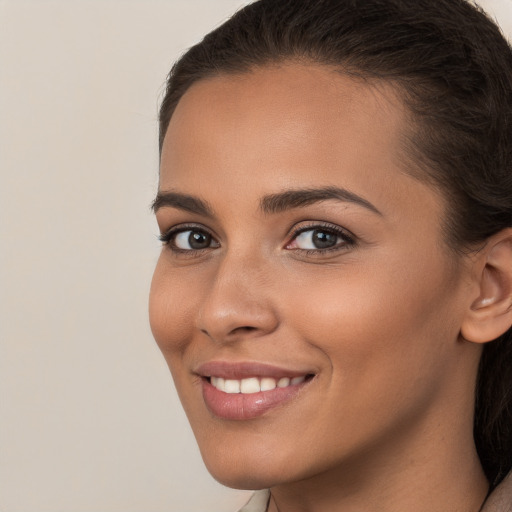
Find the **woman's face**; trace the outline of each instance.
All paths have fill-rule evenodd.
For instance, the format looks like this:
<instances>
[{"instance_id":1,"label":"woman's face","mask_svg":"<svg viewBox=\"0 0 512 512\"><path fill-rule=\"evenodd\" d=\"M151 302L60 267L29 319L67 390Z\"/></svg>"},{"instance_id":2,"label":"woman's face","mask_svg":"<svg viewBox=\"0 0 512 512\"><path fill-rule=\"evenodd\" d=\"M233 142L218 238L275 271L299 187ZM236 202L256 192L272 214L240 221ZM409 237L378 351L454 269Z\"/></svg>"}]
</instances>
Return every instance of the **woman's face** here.
<instances>
[{"instance_id":1,"label":"woman's face","mask_svg":"<svg viewBox=\"0 0 512 512\"><path fill-rule=\"evenodd\" d=\"M430 448L424 432L442 425L460 394L460 324L465 306L464 267L457 267L442 238L443 201L433 189L408 175L402 143L407 128L405 111L390 86L373 87L317 65L286 64L238 76L221 76L195 83L181 99L169 125L163 147L159 196L155 206L159 227L166 240L155 271L150 298L150 319L154 336L167 361L207 467L218 480L233 487L258 488L310 478L326 472L364 466L365 461L399 450L406 441L411 458L418 447Z\"/></svg>"}]
</instances>

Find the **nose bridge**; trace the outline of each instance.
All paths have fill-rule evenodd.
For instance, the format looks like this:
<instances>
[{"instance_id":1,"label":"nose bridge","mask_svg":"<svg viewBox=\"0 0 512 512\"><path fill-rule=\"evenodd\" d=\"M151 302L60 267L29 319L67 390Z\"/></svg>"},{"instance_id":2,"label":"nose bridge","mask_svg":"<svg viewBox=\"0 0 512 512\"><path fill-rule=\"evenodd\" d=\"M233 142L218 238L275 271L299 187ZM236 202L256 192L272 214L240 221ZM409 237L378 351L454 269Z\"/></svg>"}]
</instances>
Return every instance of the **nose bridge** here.
<instances>
[{"instance_id":1,"label":"nose bridge","mask_svg":"<svg viewBox=\"0 0 512 512\"><path fill-rule=\"evenodd\" d=\"M215 341L220 342L230 341L241 336L248 336L257 337L273 331L277 326L277 314L273 307L271 283L268 261L261 257L242 251L229 251L221 258L213 271L207 286L207 290L197 316L197 327Z\"/></svg>"}]
</instances>

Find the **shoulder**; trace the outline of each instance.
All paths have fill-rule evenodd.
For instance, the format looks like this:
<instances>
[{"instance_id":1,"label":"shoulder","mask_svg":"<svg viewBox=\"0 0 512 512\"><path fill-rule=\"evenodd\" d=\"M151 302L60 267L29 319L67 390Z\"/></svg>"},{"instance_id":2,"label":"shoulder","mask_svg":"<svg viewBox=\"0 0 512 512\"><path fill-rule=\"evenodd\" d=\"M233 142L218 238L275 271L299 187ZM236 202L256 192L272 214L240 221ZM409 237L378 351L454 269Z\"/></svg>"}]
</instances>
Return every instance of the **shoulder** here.
<instances>
[{"instance_id":1,"label":"shoulder","mask_svg":"<svg viewBox=\"0 0 512 512\"><path fill-rule=\"evenodd\" d=\"M481 512L512 512L512 470L499 485L494 490L486 501L484 506Z\"/></svg>"},{"instance_id":2,"label":"shoulder","mask_svg":"<svg viewBox=\"0 0 512 512\"><path fill-rule=\"evenodd\" d=\"M262 490L260 491L256 491L251 497L247 504L241 508L238 512L266 512L268 505L270 494L269 490Z\"/></svg>"}]
</instances>

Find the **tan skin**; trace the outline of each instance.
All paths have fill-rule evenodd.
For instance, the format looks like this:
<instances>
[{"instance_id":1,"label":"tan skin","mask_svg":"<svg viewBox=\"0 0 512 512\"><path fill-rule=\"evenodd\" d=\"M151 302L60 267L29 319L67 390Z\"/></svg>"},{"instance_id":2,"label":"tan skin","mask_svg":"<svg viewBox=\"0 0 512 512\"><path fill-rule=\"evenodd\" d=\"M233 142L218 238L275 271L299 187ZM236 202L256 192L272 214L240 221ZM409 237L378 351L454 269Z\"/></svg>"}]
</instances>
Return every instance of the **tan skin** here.
<instances>
[{"instance_id":1,"label":"tan skin","mask_svg":"<svg viewBox=\"0 0 512 512\"><path fill-rule=\"evenodd\" d=\"M210 206L210 215L169 204L157 209L157 220L162 234L175 227L186 235L171 235L160 256L151 288L150 317L153 334L167 361L206 465L214 477L228 486L247 489L271 488L270 512L411 512L477 512L488 490L472 439L474 385L482 342L494 339L511 321L495 322L492 311L511 294L500 268L510 253L502 235L475 256L459 257L447 247L441 228L445 203L439 192L409 175L402 140L408 126L405 109L391 85L372 86L321 66L289 63L237 76L222 76L195 83L180 100L164 140L159 191L197 197ZM210 360L259 362L315 374L298 396L254 419L235 421L217 417L205 407L197 367ZM331 198L275 211L262 210L262 198L292 190L319 189L339 187L363 199ZM207 234L205 248L191 247L186 238L192 233ZM318 250L315 229L330 237L330 250Z\"/></svg>"}]
</instances>

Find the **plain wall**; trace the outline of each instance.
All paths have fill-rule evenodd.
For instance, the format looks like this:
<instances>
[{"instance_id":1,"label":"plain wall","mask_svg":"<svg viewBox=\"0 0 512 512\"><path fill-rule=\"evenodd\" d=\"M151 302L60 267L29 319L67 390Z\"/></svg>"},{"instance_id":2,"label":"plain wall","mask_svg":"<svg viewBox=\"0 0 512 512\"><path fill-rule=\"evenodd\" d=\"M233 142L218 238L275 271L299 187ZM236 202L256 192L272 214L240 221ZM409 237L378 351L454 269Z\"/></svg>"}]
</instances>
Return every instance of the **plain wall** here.
<instances>
[{"instance_id":1,"label":"plain wall","mask_svg":"<svg viewBox=\"0 0 512 512\"><path fill-rule=\"evenodd\" d=\"M234 512L248 498L248 492L228 490L215 482L204 469L195 442L172 385L170 374L152 339L147 318L147 297L152 271L159 253L156 224L149 209L157 184L157 107L164 79L174 59L243 3L239 0L0 0L0 483L0 512ZM480 3L497 16L506 34L512 35L512 0L487 0Z\"/></svg>"}]
</instances>

